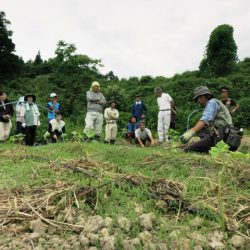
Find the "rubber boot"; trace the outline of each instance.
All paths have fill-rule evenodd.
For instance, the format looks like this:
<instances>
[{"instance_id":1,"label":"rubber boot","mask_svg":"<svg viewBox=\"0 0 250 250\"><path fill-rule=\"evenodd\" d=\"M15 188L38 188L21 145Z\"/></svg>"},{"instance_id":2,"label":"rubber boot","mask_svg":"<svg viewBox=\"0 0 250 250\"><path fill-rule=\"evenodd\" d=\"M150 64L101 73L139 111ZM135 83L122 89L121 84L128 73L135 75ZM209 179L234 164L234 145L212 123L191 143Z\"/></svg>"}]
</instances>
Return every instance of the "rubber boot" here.
<instances>
[{"instance_id":1,"label":"rubber boot","mask_svg":"<svg viewBox=\"0 0 250 250\"><path fill-rule=\"evenodd\" d=\"M109 144L109 141L104 140L104 144Z\"/></svg>"},{"instance_id":2,"label":"rubber boot","mask_svg":"<svg viewBox=\"0 0 250 250\"><path fill-rule=\"evenodd\" d=\"M111 139L110 142L111 145L114 145L115 144L115 140Z\"/></svg>"}]
</instances>

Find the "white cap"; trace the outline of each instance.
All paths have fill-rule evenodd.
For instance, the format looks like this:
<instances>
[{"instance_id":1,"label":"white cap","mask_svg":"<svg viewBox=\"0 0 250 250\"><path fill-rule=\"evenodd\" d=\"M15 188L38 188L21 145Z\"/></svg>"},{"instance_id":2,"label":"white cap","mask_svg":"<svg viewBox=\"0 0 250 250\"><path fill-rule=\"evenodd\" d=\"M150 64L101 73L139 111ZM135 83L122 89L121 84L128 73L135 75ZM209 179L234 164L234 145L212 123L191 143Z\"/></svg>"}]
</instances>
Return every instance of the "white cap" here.
<instances>
[{"instance_id":1,"label":"white cap","mask_svg":"<svg viewBox=\"0 0 250 250\"><path fill-rule=\"evenodd\" d=\"M50 96L50 98L57 97L56 93L51 93Z\"/></svg>"}]
</instances>

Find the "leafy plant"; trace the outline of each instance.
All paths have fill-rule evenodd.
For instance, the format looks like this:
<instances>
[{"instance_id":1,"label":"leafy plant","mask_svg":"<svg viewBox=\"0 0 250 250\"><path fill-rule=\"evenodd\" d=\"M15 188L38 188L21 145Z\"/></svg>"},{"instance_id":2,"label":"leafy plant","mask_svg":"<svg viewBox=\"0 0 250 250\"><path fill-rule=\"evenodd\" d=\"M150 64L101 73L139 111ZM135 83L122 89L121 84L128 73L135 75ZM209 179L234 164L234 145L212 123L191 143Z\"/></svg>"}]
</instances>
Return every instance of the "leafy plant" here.
<instances>
[{"instance_id":1,"label":"leafy plant","mask_svg":"<svg viewBox=\"0 0 250 250\"><path fill-rule=\"evenodd\" d=\"M19 134L11 136L10 136L8 141L11 143L22 144L24 141L25 135L23 134Z\"/></svg>"}]
</instances>

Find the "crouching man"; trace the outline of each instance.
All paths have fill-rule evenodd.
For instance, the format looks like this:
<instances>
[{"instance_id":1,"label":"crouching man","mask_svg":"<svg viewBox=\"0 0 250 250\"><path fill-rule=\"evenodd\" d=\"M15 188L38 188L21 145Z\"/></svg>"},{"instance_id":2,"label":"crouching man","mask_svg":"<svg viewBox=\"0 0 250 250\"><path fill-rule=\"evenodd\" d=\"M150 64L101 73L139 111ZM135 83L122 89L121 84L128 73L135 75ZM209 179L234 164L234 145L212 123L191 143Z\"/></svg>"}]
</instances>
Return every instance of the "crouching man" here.
<instances>
[{"instance_id":1,"label":"crouching man","mask_svg":"<svg viewBox=\"0 0 250 250\"><path fill-rule=\"evenodd\" d=\"M115 143L117 132L117 124L116 122L119 117L119 113L117 109L116 110L117 102L118 101L112 100L110 103L111 107L105 109L104 113L104 117L106 121L106 123L105 134L106 134L104 143L110 144L114 145Z\"/></svg>"},{"instance_id":2,"label":"crouching man","mask_svg":"<svg viewBox=\"0 0 250 250\"><path fill-rule=\"evenodd\" d=\"M187 145L184 149L184 151L188 152L192 151L209 153L208 152L211 148L217 144L217 142L223 139L223 128L232 126L232 119L230 114L228 110L224 104L220 101L213 98L213 95L206 86L202 86L195 88L193 100L205 108L201 117L194 127L184 133L180 138L183 143L188 143L194 134L199 134L200 140L191 144L192 145Z\"/></svg>"},{"instance_id":3,"label":"crouching man","mask_svg":"<svg viewBox=\"0 0 250 250\"><path fill-rule=\"evenodd\" d=\"M151 131L147 128L145 127L145 123L144 121L140 121L139 124L139 128L135 130L135 141L138 146L142 147L142 148L146 146L147 142L148 142L149 145L154 145L154 139L153 139Z\"/></svg>"},{"instance_id":4,"label":"crouching man","mask_svg":"<svg viewBox=\"0 0 250 250\"><path fill-rule=\"evenodd\" d=\"M48 131L50 135L53 144L59 141L61 137L65 134L65 123L62 119L62 113L60 112L58 112L56 118L55 118L51 120L50 119Z\"/></svg>"}]
</instances>

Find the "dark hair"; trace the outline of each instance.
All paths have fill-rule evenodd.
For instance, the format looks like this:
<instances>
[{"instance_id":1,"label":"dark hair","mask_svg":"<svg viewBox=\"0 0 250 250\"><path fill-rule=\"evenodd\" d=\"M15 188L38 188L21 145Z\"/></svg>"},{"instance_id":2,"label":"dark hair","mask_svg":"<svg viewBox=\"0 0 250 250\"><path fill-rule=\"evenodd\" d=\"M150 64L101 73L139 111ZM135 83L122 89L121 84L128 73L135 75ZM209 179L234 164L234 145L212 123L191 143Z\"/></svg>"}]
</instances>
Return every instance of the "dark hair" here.
<instances>
[{"instance_id":1,"label":"dark hair","mask_svg":"<svg viewBox=\"0 0 250 250\"><path fill-rule=\"evenodd\" d=\"M136 118L135 119L137 118L135 116L131 116L129 120L129 124L130 123L132 122L132 118Z\"/></svg>"},{"instance_id":2,"label":"dark hair","mask_svg":"<svg viewBox=\"0 0 250 250\"><path fill-rule=\"evenodd\" d=\"M63 116L63 115L61 111L57 111L56 115L58 116L59 115Z\"/></svg>"},{"instance_id":3,"label":"dark hair","mask_svg":"<svg viewBox=\"0 0 250 250\"><path fill-rule=\"evenodd\" d=\"M209 94L204 94L205 98L209 100L213 98L213 95Z\"/></svg>"},{"instance_id":4,"label":"dark hair","mask_svg":"<svg viewBox=\"0 0 250 250\"><path fill-rule=\"evenodd\" d=\"M1 96L6 92L1 91L0 92L0 96Z\"/></svg>"},{"instance_id":5,"label":"dark hair","mask_svg":"<svg viewBox=\"0 0 250 250\"><path fill-rule=\"evenodd\" d=\"M228 87L224 87L226 86L220 88L220 92L224 91L223 90L228 92L229 91Z\"/></svg>"}]
</instances>

